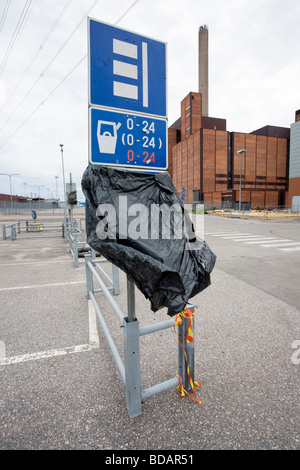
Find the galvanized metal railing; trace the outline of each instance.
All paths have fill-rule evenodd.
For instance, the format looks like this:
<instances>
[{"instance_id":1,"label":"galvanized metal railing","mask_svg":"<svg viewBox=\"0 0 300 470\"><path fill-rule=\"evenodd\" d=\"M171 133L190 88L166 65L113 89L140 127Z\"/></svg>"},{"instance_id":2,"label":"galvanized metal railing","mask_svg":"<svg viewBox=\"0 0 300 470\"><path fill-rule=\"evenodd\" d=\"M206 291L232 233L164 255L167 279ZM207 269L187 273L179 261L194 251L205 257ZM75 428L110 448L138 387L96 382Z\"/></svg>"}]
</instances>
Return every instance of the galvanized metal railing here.
<instances>
[{"instance_id":1,"label":"galvanized metal railing","mask_svg":"<svg viewBox=\"0 0 300 470\"><path fill-rule=\"evenodd\" d=\"M63 223L43 222L18 221L11 224L3 224L2 226L3 240L10 238L14 240L17 238L28 238L31 236L24 236L21 234L32 232L54 232L59 231L62 233L59 235L44 235L46 234L40 235L44 238L63 236ZM10 235L6 234L8 229L10 229ZM35 239L39 237L39 235L34 235Z\"/></svg>"},{"instance_id":2,"label":"galvanized metal railing","mask_svg":"<svg viewBox=\"0 0 300 470\"><path fill-rule=\"evenodd\" d=\"M123 312L111 294L109 289L104 282L96 270L97 264L92 258L91 254L85 255L87 296L92 302L106 338L121 377L125 386L126 398L126 405L130 418L140 415L142 412L142 401L154 395L170 389L179 385L178 376L183 386L187 392L191 392L191 384L190 379L194 382L194 347L193 343L187 343L186 338L189 326L189 319L182 318L182 323L178 328L178 338L182 346L178 345L178 375L172 378L145 389L141 388L140 340L141 336L163 330L175 326L175 318L165 321L140 327L139 322L135 314L135 285L127 278L127 317ZM102 291L106 299L111 306L119 322L123 328L124 336L124 363L110 332L101 309L94 294ZM94 281L98 284L99 289L94 289ZM189 367L188 371L184 349L187 356L187 360ZM191 327L194 331L194 320ZM189 308L194 308L190 303Z\"/></svg>"},{"instance_id":3,"label":"galvanized metal railing","mask_svg":"<svg viewBox=\"0 0 300 470\"><path fill-rule=\"evenodd\" d=\"M12 240L15 240L16 238L16 232L17 234L16 225L18 224L3 224L2 227L3 240L5 240L9 238ZM8 230L10 230L10 234L7 233Z\"/></svg>"}]
</instances>

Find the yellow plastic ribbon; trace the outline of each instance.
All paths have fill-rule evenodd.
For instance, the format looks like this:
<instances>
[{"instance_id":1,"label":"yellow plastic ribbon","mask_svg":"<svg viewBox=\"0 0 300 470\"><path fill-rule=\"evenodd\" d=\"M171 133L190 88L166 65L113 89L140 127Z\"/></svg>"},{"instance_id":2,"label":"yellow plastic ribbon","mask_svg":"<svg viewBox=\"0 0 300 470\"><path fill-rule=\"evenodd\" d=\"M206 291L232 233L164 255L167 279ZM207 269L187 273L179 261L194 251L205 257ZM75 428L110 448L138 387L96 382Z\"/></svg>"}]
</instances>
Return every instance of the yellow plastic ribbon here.
<instances>
[{"instance_id":1,"label":"yellow plastic ribbon","mask_svg":"<svg viewBox=\"0 0 300 470\"><path fill-rule=\"evenodd\" d=\"M196 398L190 395L184 388L179 375L177 375L178 381L179 379L179 384L178 389L180 396L185 397L183 396L187 395L195 401L201 405L201 401L197 395L195 390L195 386L201 387L201 383L192 380L189 369L187 356L186 352L181 343L178 336L176 330L176 326L182 325L182 318L190 318L189 323L188 332L186 336L186 340L188 343L193 342L193 336L192 323L194 316L194 312L186 307L184 310L176 315L175 320L174 330L178 341L180 345L183 350L185 357L187 369L187 372L192 389Z\"/></svg>"}]
</instances>

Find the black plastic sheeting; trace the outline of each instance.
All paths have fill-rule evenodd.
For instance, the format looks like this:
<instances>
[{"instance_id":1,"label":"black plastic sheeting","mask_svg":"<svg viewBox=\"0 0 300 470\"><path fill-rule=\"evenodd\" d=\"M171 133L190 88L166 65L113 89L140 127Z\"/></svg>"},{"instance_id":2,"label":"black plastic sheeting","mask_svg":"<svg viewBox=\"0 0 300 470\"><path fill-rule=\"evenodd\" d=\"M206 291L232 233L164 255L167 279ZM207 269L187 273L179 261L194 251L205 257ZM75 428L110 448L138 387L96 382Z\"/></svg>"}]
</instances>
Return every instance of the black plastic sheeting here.
<instances>
[{"instance_id":1,"label":"black plastic sheeting","mask_svg":"<svg viewBox=\"0 0 300 470\"><path fill-rule=\"evenodd\" d=\"M194 227L174 186L170 176L167 172L154 174L131 171L96 165L89 165L82 176L82 187L86 200L86 227L87 243L107 259L126 273L128 277L151 303L151 308L154 312L164 307L168 308L167 315L172 316L182 311L191 298L208 287L211 283L210 275L215 264L216 257L204 240L195 235Z\"/></svg>"}]
</instances>

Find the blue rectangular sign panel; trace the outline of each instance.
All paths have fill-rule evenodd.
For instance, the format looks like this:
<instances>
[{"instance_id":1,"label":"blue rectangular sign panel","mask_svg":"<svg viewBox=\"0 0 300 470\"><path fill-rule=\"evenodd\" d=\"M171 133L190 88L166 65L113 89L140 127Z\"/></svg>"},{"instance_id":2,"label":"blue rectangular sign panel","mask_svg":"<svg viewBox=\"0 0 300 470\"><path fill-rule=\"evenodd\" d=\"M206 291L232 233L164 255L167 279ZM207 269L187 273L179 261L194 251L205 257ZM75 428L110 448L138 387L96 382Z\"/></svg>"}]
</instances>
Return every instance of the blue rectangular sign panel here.
<instances>
[{"instance_id":1,"label":"blue rectangular sign panel","mask_svg":"<svg viewBox=\"0 0 300 470\"><path fill-rule=\"evenodd\" d=\"M89 18L89 105L126 110L144 114L149 114L167 118L166 93L166 43L159 41L104 23Z\"/></svg>"},{"instance_id":2,"label":"blue rectangular sign panel","mask_svg":"<svg viewBox=\"0 0 300 470\"><path fill-rule=\"evenodd\" d=\"M167 169L167 120L144 115L122 112L100 108L91 107L89 119L90 123L89 130L90 133L89 138L90 147L89 152L90 163L107 165L120 166L131 168L142 168L148 170L158 170L162 171Z\"/></svg>"}]
</instances>

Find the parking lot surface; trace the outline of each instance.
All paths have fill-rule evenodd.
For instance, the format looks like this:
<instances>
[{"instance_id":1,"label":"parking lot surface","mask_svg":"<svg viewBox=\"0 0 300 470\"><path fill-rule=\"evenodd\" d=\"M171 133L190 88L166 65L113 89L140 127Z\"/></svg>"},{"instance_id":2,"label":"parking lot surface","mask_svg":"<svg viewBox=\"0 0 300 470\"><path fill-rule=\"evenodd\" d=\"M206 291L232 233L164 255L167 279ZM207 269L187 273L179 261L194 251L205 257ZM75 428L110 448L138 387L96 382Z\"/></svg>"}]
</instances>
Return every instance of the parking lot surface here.
<instances>
[{"instance_id":1,"label":"parking lot surface","mask_svg":"<svg viewBox=\"0 0 300 470\"><path fill-rule=\"evenodd\" d=\"M133 450L270 449L299 449L299 353L299 312L296 302L289 302L241 276L228 272L224 268L228 246L215 245L219 259L213 272L211 286L195 297L195 379L203 385L198 391L202 403L198 404L188 396L181 398L176 387L145 400L142 406L142 414L134 418L129 417L126 407L125 390L104 335L87 298L85 268L83 262L76 269L66 241L60 236L49 238L32 235L28 238L0 240L1 271L0 276L0 423L0 449ZM141 338L141 375L143 388L173 377L177 374L177 339L173 329L168 329ZM136 314L141 326L169 319L164 309L153 314L147 300L136 289ZM100 292L98 299L122 355L123 333L118 322L114 320L111 309ZM126 276L120 271L120 294L114 297L126 315ZM111 264L105 263L105 271L111 272Z\"/></svg>"}]
</instances>

